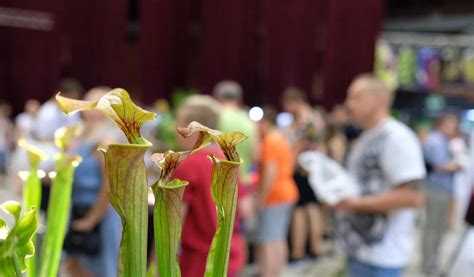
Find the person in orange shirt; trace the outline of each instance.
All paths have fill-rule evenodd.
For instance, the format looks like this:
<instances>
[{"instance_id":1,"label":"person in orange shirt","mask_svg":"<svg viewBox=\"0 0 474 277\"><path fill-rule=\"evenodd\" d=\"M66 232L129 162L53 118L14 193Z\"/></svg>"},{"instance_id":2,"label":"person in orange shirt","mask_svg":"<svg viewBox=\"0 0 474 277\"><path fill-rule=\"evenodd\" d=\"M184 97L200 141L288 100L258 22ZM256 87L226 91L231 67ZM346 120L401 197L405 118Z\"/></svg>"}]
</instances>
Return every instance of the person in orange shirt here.
<instances>
[{"instance_id":1,"label":"person in orange shirt","mask_svg":"<svg viewBox=\"0 0 474 277\"><path fill-rule=\"evenodd\" d=\"M259 226L257 238L258 246L257 258L261 277L275 277L280 276L283 269L287 262L288 247L286 241L293 206L298 198L298 192L292 176L294 161L294 156L291 148L287 140L278 131L275 125L276 117L276 112L273 108L265 107L263 119L259 122L258 127L262 139L261 152L261 177L259 186L257 190L257 198L256 203L258 208L259 218Z\"/></svg>"}]
</instances>

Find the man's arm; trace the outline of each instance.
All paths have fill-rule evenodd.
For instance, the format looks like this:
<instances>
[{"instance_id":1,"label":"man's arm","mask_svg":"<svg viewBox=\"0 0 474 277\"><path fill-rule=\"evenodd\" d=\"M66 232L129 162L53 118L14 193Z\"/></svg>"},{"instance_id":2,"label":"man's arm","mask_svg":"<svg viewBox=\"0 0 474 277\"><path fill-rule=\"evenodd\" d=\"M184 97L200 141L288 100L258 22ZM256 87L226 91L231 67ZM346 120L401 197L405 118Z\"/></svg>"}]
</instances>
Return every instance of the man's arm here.
<instances>
[{"instance_id":1,"label":"man's arm","mask_svg":"<svg viewBox=\"0 0 474 277\"><path fill-rule=\"evenodd\" d=\"M421 180L415 180L400 185L393 189L379 194L344 200L335 206L336 209L345 210L358 213L386 213L395 210L405 208L417 208L424 204L424 194L422 189L424 182Z\"/></svg>"},{"instance_id":2,"label":"man's arm","mask_svg":"<svg viewBox=\"0 0 474 277\"><path fill-rule=\"evenodd\" d=\"M462 167L458 162L453 160L445 164L439 166L435 166L435 170L446 173L453 173L458 171L462 169Z\"/></svg>"}]
</instances>

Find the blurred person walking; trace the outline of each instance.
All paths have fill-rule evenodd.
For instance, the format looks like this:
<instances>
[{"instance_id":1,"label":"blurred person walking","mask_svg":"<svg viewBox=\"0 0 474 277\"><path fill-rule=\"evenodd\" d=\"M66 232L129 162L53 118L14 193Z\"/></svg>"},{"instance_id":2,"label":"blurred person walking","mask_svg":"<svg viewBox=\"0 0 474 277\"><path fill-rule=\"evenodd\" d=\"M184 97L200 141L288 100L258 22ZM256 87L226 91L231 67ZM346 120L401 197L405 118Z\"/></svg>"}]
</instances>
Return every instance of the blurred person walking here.
<instances>
[{"instance_id":1,"label":"blurred person walking","mask_svg":"<svg viewBox=\"0 0 474 277\"><path fill-rule=\"evenodd\" d=\"M66 264L71 276L102 276L107 277L117 276L117 264L121 232L121 221L119 216L108 202L105 190L104 161L102 155L97 149L101 144L117 143L124 138L105 117L100 111L93 110L82 112L83 124L82 134L73 143L71 150L82 157L82 163L75 169L72 198L71 223L63 245L67 255ZM90 90L85 96L85 101L96 101L111 89L105 87L97 87Z\"/></svg>"},{"instance_id":2,"label":"blurred person walking","mask_svg":"<svg viewBox=\"0 0 474 277\"><path fill-rule=\"evenodd\" d=\"M242 107L243 96L242 87L237 82L228 80L217 83L214 89L214 97L220 102L220 113L217 129L224 132L239 131L245 134L249 139L237 145L237 149L240 156L243 161L239 168L240 172L239 177L243 185L250 188L251 182L251 173L255 168L259 161L260 149L260 142L256 124L250 120L248 114ZM248 220L242 223L243 231L245 234L244 244L245 254L244 260L248 259L247 247L248 242L252 243L252 232L255 226L254 216L250 215ZM252 197L248 197L246 201L252 201ZM246 205L252 205L251 202Z\"/></svg>"},{"instance_id":3,"label":"blurred person walking","mask_svg":"<svg viewBox=\"0 0 474 277\"><path fill-rule=\"evenodd\" d=\"M470 168L471 164L470 157L470 151L466 139L458 128L457 133L449 142L449 149L454 161L460 165L460 170L456 171L453 176L454 196L454 201L450 224L451 227L456 227L463 223L464 219L469 203L470 197L472 190L472 184L470 180L471 172Z\"/></svg>"},{"instance_id":4,"label":"blurred person walking","mask_svg":"<svg viewBox=\"0 0 474 277\"><path fill-rule=\"evenodd\" d=\"M20 113L15 119L16 131L16 137L18 138L22 137L25 138L32 138L32 132L35 120L40 107L40 102L35 99L28 99L25 103L24 112Z\"/></svg>"},{"instance_id":5,"label":"blurred person walking","mask_svg":"<svg viewBox=\"0 0 474 277\"><path fill-rule=\"evenodd\" d=\"M309 237L310 247L310 255L317 258L319 245L323 233L322 218L320 204L308 181L308 177L306 172L295 163L293 174L299 193L299 198L293 211L291 229L291 248L290 257L291 265L297 267L301 266L306 254L306 247ZM293 151L293 158L296 159L301 152L308 151L324 150L320 146L323 141L323 137L324 122L320 115L314 111L306 101L304 93L296 88L289 88L284 92L283 99L283 107L285 111L291 113L294 118L293 123L285 130L285 135L289 138Z\"/></svg>"},{"instance_id":6,"label":"blurred person walking","mask_svg":"<svg viewBox=\"0 0 474 277\"><path fill-rule=\"evenodd\" d=\"M440 117L436 123L436 129L429 134L423 145L424 154L428 170L426 197L426 220L423 232L422 247L422 271L428 274L436 273L438 269L441 244L449 223L449 217L454 194L454 174L461 169L461 165L454 158L449 148L449 141L457 135L458 125L458 120L456 116L447 114Z\"/></svg>"},{"instance_id":7,"label":"blurred person walking","mask_svg":"<svg viewBox=\"0 0 474 277\"><path fill-rule=\"evenodd\" d=\"M294 156L290 145L287 141L276 129L276 110L266 107L264 111L263 119L257 124L262 138L261 161L261 177L256 199L259 221L259 225L257 238L258 246L257 260L260 276L265 277L276 277L281 276L282 271L288 260L288 255L287 236L293 207L298 198L298 192L292 176L294 161Z\"/></svg>"},{"instance_id":8,"label":"blurred person walking","mask_svg":"<svg viewBox=\"0 0 474 277\"><path fill-rule=\"evenodd\" d=\"M240 178L244 185L250 184L249 175L252 165L258 163L259 143L256 125L250 120L246 111L241 108L243 98L241 86L237 82L231 81L221 81L214 87L214 95L221 105L221 109L218 124L218 129L224 132L239 131L245 134L249 138L237 146L237 149L243 161L242 165L240 167Z\"/></svg>"},{"instance_id":9,"label":"blurred person walking","mask_svg":"<svg viewBox=\"0 0 474 277\"><path fill-rule=\"evenodd\" d=\"M60 127L76 125L80 122L80 115L77 113L67 116L62 112L53 96L52 98L45 102L39 109L33 125L33 133L36 139L43 141L54 141L54 132ZM58 86L58 92L61 92L62 96L77 99L81 96L83 89L80 83L74 79L62 79Z\"/></svg>"},{"instance_id":10,"label":"blurred person walking","mask_svg":"<svg viewBox=\"0 0 474 277\"><path fill-rule=\"evenodd\" d=\"M173 174L173 178L178 178L189 182L183 196L182 218L184 222L182 231L180 260L181 272L183 277L203 276L205 271L208 252L217 227L217 215L216 208L210 192L211 186L212 163L208 155L214 155L220 158L224 158L223 154L215 143L211 143L210 145L192 154L180 163ZM188 98L177 110L176 121L178 127L187 127L192 121L196 121L212 129L216 129L218 121L219 111L219 103L210 96L196 95ZM237 277L245 263L244 256L244 246L242 242L243 236L240 230L239 218L246 217L250 213L251 207L245 199L247 198L245 187L239 182L238 202L233 234L232 235L228 270L228 277ZM183 150L191 150L198 138L198 133L185 139L176 133L178 142Z\"/></svg>"},{"instance_id":11,"label":"blurred person walking","mask_svg":"<svg viewBox=\"0 0 474 277\"><path fill-rule=\"evenodd\" d=\"M8 163L8 159L11 151L13 147L13 134L14 132L12 123L10 119L11 111L11 106L6 102L0 100L0 186L3 185L3 181L7 173Z\"/></svg>"},{"instance_id":12,"label":"blurred person walking","mask_svg":"<svg viewBox=\"0 0 474 277\"><path fill-rule=\"evenodd\" d=\"M360 196L344 200L336 205L336 231L338 240L348 257L348 276L353 277L369 276L374 277L402 276L404 268L408 265L414 245L416 210L423 202L423 195L421 190L425 176L425 169L421 147L414 133L405 125L388 115L391 104L391 93L384 84L368 73L355 78L349 87L346 105L353 119L364 131L348 157L348 169L356 179Z\"/></svg>"}]
</instances>

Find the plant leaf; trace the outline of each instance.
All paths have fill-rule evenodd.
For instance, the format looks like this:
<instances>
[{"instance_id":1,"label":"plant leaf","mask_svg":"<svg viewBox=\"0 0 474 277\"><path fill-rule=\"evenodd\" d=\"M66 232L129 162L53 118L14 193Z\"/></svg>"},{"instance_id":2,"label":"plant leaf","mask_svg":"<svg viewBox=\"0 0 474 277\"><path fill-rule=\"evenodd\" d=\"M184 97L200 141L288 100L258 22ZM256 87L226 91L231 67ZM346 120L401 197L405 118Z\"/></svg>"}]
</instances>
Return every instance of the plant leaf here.
<instances>
[{"instance_id":1,"label":"plant leaf","mask_svg":"<svg viewBox=\"0 0 474 277\"><path fill-rule=\"evenodd\" d=\"M242 162L236 149L236 146L247 138L242 132L222 132L208 128L197 122L191 122L187 128L178 128L179 133L186 138L198 132L199 136L195 144L194 148L201 147L213 141L217 143L227 159L226 160L219 159L212 155L210 157L212 161L213 165L211 189L212 197L216 205L218 226L209 251L206 266L205 276L226 276L227 272L230 250L230 244L232 237L235 214L237 204L238 186L238 174L239 166Z\"/></svg>"},{"instance_id":2,"label":"plant leaf","mask_svg":"<svg viewBox=\"0 0 474 277\"><path fill-rule=\"evenodd\" d=\"M181 237L182 225L181 211L182 207L182 199L185 187L189 183L178 179L171 180L174 171L182 160L184 160L192 151L188 151L178 152L168 151L164 154L156 153L150 158L161 168L160 178L152 186L155 197L154 214L154 225L155 243L158 266L159 276L172 277L181 275L179 264L177 260L178 252L178 245Z\"/></svg>"},{"instance_id":3,"label":"plant leaf","mask_svg":"<svg viewBox=\"0 0 474 277\"><path fill-rule=\"evenodd\" d=\"M79 134L80 130L80 125L74 125L76 126L72 126L62 127L56 130L54 135L54 139L56 147L60 149L62 151L67 151L74 138Z\"/></svg>"},{"instance_id":4,"label":"plant leaf","mask_svg":"<svg viewBox=\"0 0 474 277\"><path fill-rule=\"evenodd\" d=\"M123 229L122 232L122 240L120 246L118 276L146 276L146 264L147 258L146 254L147 246L148 206L147 200L148 190L144 160L145 153L149 147L149 144L141 145L137 144L121 145L113 144L100 149L103 153L105 158L105 168L107 180L106 189L109 200L114 208L121 217Z\"/></svg>"},{"instance_id":5,"label":"plant leaf","mask_svg":"<svg viewBox=\"0 0 474 277\"><path fill-rule=\"evenodd\" d=\"M161 180L165 182L170 181L171 176L173 175L174 171L181 161L185 159L191 152L189 151L176 152L168 151L164 154L160 153L156 153L151 156L151 160L157 164L161 171L159 180Z\"/></svg>"},{"instance_id":6,"label":"plant leaf","mask_svg":"<svg viewBox=\"0 0 474 277\"><path fill-rule=\"evenodd\" d=\"M11 201L8 201L2 205L2 209L13 215L15 219L15 225L10 231L3 220L0 220L0 232L2 232L0 243L0 276L22 276L22 272L25 272L26 268L25 259L33 255L35 250L32 238L36 232L38 227L38 214L36 208L31 208L20 218L16 216L21 212L21 207L19 203Z\"/></svg>"},{"instance_id":7,"label":"plant leaf","mask_svg":"<svg viewBox=\"0 0 474 277\"><path fill-rule=\"evenodd\" d=\"M48 159L47 154L37 147L30 144L24 139L20 139L18 142L19 146L27 151L29 159L30 170L26 179L23 186L23 204L26 209L33 207L40 207L41 203L41 198L42 190L40 178L38 174L39 165L40 161ZM36 276L36 258L27 258L27 276ZM36 242L36 236L33 236L31 240L34 245Z\"/></svg>"},{"instance_id":8,"label":"plant leaf","mask_svg":"<svg viewBox=\"0 0 474 277\"><path fill-rule=\"evenodd\" d=\"M195 133L199 133L200 135L194 147L195 149L214 141L218 144L227 159L231 161L240 162L240 158L236 149L236 145L242 142L248 138L242 132L225 132L225 133L206 127L199 123L194 121L189 124L187 128L178 128L178 132L184 137L187 138Z\"/></svg>"},{"instance_id":9,"label":"plant leaf","mask_svg":"<svg viewBox=\"0 0 474 277\"><path fill-rule=\"evenodd\" d=\"M15 221L15 225L19 220L21 211L21 206L18 202L14 201L8 201L1 205L2 210L9 214L10 214L14 217Z\"/></svg>"},{"instance_id":10,"label":"plant leaf","mask_svg":"<svg viewBox=\"0 0 474 277\"><path fill-rule=\"evenodd\" d=\"M122 234L122 240L120 246L118 276L146 276L146 250L148 217L146 171L143 158L145 151L152 145L140 135L140 127L146 122L154 119L156 115L137 106L133 103L129 95L125 90L119 88L110 91L97 101L83 101L70 99L57 95L56 98L62 110L67 114L83 110L97 109L112 120L124 133L131 145L110 145L100 149L104 154L106 176L108 180L106 190L109 200L114 208L121 217L123 229Z\"/></svg>"},{"instance_id":11,"label":"plant leaf","mask_svg":"<svg viewBox=\"0 0 474 277\"><path fill-rule=\"evenodd\" d=\"M131 144L147 144L146 140L141 137L140 130L141 125L146 122L155 119L156 115L137 106L133 103L128 93L123 89L117 88L110 91L97 101L85 101L66 98L58 94L56 99L64 113L69 114L79 111L95 109L99 110L116 123L123 132Z\"/></svg>"},{"instance_id":12,"label":"plant leaf","mask_svg":"<svg viewBox=\"0 0 474 277\"><path fill-rule=\"evenodd\" d=\"M215 277L222 276L227 276L227 271L229 259L231 241L233 232L237 202L238 188L238 181L239 167L240 163L221 159L211 155L213 166L211 186L211 191L212 197L216 205L218 226L211 245L207 260L205 276L211 276Z\"/></svg>"},{"instance_id":13,"label":"plant leaf","mask_svg":"<svg viewBox=\"0 0 474 277\"><path fill-rule=\"evenodd\" d=\"M189 182L176 179L166 183L162 183L161 180L153 185L153 189L155 197L154 216L154 222L155 242L156 252L158 263L158 271L160 277L172 277L181 276L178 260L178 247L181 236L182 226L181 210L182 208L182 199L185 187Z\"/></svg>"},{"instance_id":14,"label":"plant leaf","mask_svg":"<svg viewBox=\"0 0 474 277\"><path fill-rule=\"evenodd\" d=\"M46 160L49 158L47 154L44 151L37 147L33 145L28 143L25 139L22 138L18 140L18 146L19 146L27 151L29 159L30 167L30 168L37 167L40 161Z\"/></svg>"},{"instance_id":15,"label":"plant leaf","mask_svg":"<svg viewBox=\"0 0 474 277\"><path fill-rule=\"evenodd\" d=\"M41 264L39 276L45 277L56 276L58 271L63 244L66 233L69 218L74 171L81 161L80 157L76 156L71 156L63 152L56 155L56 175L52 182L47 214L47 227L41 252Z\"/></svg>"}]
</instances>

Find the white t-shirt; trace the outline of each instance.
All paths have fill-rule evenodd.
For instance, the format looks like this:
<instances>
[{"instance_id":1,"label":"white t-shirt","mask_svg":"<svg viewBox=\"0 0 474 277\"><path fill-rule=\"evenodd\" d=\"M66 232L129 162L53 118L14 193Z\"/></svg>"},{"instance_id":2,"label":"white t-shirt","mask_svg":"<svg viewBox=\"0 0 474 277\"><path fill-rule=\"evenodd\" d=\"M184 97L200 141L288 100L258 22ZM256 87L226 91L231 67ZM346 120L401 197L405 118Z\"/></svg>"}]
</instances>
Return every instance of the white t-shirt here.
<instances>
[{"instance_id":1,"label":"white t-shirt","mask_svg":"<svg viewBox=\"0 0 474 277\"><path fill-rule=\"evenodd\" d=\"M21 134L19 135L26 137L30 137L34 122L35 118L30 114L26 112L23 112L17 116L15 121L16 127L20 130Z\"/></svg>"},{"instance_id":2,"label":"white t-shirt","mask_svg":"<svg viewBox=\"0 0 474 277\"><path fill-rule=\"evenodd\" d=\"M385 120L375 128L364 132L350 154L348 162L348 169L356 179L361 195L372 195L384 192L411 181L424 179L426 174L420 143L414 133L406 126L397 120L390 118ZM402 209L385 214L340 213L336 215L338 224L336 230L342 246L348 254L363 262L382 267L403 267L407 265L414 245L415 231L415 209Z\"/></svg>"},{"instance_id":3,"label":"white t-shirt","mask_svg":"<svg viewBox=\"0 0 474 277\"><path fill-rule=\"evenodd\" d=\"M36 118L33 124L32 130L35 136L40 140L53 140L55 131L59 128L67 126L71 126L76 125L80 123L80 114L76 113L66 116L61 110L58 105L54 102L52 102L56 100L49 100L42 105L39 110Z\"/></svg>"}]
</instances>

